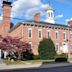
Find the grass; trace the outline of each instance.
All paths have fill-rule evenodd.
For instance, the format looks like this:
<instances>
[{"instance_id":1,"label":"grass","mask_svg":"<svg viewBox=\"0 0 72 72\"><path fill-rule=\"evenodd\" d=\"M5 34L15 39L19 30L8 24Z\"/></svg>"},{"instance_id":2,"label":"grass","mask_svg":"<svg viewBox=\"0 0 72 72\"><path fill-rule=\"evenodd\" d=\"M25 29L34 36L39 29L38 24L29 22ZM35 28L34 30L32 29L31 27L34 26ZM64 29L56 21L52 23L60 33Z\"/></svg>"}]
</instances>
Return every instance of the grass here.
<instances>
[{"instance_id":1,"label":"grass","mask_svg":"<svg viewBox=\"0 0 72 72\"><path fill-rule=\"evenodd\" d=\"M7 65L11 65L20 64L25 64L23 63L22 62L18 60L19 61L15 61L5 60L4 61Z\"/></svg>"},{"instance_id":2,"label":"grass","mask_svg":"<svg viewBox=\"0 0 72 72\"><path fill-rule=\"evenodd\" d=\"M48 62L55 61L53 60L33 60L23 61L19 60L15 61L5 60L4 61L7 65L11 65L22 64L35 64L39 63Z\"/></svg>"}]
</instances>

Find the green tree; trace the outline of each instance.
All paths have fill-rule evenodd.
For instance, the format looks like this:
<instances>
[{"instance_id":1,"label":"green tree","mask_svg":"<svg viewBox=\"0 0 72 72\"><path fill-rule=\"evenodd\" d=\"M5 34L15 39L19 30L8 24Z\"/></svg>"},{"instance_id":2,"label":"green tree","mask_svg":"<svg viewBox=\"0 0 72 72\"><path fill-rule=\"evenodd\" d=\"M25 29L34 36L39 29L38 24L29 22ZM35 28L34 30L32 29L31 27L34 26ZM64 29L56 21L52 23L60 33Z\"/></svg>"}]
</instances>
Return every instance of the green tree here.
<instances>
[{"instance_id":1,"label":"green tree","mask_svg":"<svg viewBox=\"0 0 72 72\"><path fill-rule=\"evenodd\" d=\"M53 41L49 38L50 39L45 38L41 41L40 42L38 49L40 57L40 59L53 59L54 58L56 54L55 47Z\"/></svg>"}]
</instances>

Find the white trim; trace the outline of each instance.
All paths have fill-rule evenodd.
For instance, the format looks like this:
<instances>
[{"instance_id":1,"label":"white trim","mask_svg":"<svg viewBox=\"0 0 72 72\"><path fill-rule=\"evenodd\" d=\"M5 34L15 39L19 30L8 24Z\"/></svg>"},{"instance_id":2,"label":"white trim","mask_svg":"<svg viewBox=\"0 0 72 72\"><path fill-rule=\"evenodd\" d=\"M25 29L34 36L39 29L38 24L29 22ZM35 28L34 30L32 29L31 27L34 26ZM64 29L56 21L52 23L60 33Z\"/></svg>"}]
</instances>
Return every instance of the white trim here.
<instances>
[{"instance_id":1,"label":"white trim","mask_svg":"<svg viewBox=\"0 0 72 72\"><path fill-rule=\"evenodd\" d=\"M42 29L38 29L38 39L43 39L42 38ZM39 36L39 30L41 33L41 38Z\"/></svg>"},{"instance_id":2,"label":"white trim","mask_svg":"<svg viewBox=\"0 0 72 72\"><path fill-rule=\"evenodd\" d=\"M55 50L57 51L61 50L59 48L59 43L55 43ZM58 45L58 49L56 49L56 45Z\"/></svg>"},{"instance_id":3,"label":"white trim","mask_svg":"<svg viewBox=\"0 0 72 72\"><path fill-rule=\"evenodd\" d=\"M72 39L72 35L71 37L72 33L71 31L70 34L70 39Z\"/></svg>"},{"instance_id":4,"label":"white trim","mask_svg":"<svg viewBox=\"0 0 72 72\"><path fill-rule=\"evenodd\" d=\"M48 31L49 33L49 39L51 36L51 31L49 30L47 30L47 39L48 37Z\"/></svg>"},{"instance_id":5,"label":"white trim","mask_svg":"<svg viewBox=\"0 0 72 72\"><path fill-rule=\"evenodd\" d=\"M55 39L58 40L59 38L59 32L57 31L55 31ZM57 34L57 39L56 36L56 32Z\"/></svg>"},{"instance_id":6,"label":"white trim","mask_svg":"<svg viewBox=\"0 0 72 72\"><path fill-rule=\"evenodd\" d=\"M31 49L33 47L32 42L29 42L29 44L31 45Z\"/></svg>"},{"instance_id":7,"label":"white trim","mask_svg":"<svg viewBox=\"0 0 72 72\"><path fill-rule=\"evenodd\" d=\"M67 33L65 32L62 33L65 34L65 39L63 38L64 41L66 41Z\"/></svg>"},{"instance_id":8,"label":"white trim","mask_svg":"<svg viewBox=\"0 0 72 72\"><path fill-rule=\"evenodd\" d=\"M62 49L63 53L68 53L69 49L68 47L68 43L66 42L62 42Z\"/></svg>"},{"instance_id":9,"label":"white trim","mask_svg":"<svg viewBox=\"0 0 72 72\"><path fill-rule=\"evenodd\" d=\"M28 38L32 38L32 28L28 28ZM29 37L29 30L31 30L31 37Z\"/></svg>"}]
</instances>

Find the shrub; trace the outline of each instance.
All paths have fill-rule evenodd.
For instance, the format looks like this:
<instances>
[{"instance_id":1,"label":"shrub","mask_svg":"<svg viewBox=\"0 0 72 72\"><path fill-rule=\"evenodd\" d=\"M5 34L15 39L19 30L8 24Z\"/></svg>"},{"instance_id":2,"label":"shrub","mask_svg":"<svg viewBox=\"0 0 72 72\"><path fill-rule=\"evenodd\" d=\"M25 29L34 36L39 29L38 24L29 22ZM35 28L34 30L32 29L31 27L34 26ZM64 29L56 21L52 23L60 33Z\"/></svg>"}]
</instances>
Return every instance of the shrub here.
<instances>
[{"instance_id":1,"label":"shrub","mask_svg":"<svg viewBox=\"0 0 72 72\"><path fill-rule=\"evenodd\" d=\"M33 53L25 52L23 52L22 55L22 60L33 60L34 58L34 57Z\"/></svg>"},{"instance_id":2,"label":"shrub","mask_svg":"<svg viewBox=\"0 0 72 72\"><path fill-rule=\"evenodd\" d=\"M40 59L40 56L39 55L35 55L34 58L36 60Z\"/></svg>"},{"instance_id":3,"label":"shrub","mask_svg":"<svg viewBox=\"0 0 72 72\"><path fill-rule=\"evenodd\" d=\"M56 53L53 41L49 38L50 39L45 38L41 41L40 42L38 49L40 57L40 59L54 59L54 58L56 54Z\"/></svg>"},{"instance_id":4,"label":"shrub","mask_svg":"<svg viewBox=\"0 0 72 72\"><path fill-rule=\"evenodd\" d=\"M67 54L62 54L60 55L56 55L55 60L55 62L67 62L68 56Z\"/></svg>"}]
</instances>

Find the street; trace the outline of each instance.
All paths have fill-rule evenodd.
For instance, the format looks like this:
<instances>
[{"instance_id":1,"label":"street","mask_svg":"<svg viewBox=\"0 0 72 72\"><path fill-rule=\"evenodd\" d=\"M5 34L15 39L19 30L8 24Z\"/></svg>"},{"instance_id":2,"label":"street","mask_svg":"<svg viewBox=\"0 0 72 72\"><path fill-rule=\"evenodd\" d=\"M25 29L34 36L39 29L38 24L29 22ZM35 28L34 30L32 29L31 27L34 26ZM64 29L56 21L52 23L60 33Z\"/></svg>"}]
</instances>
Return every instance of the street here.
<instances>
[{"instance_id":1,"label":"street","mask_svg":"<svg viewBox=\"0 0 72 72\"><path fill-rule=\"evenodd\" d=\"M47 68L36 68L24 69L20 69L10 70L6 70L0 71L1 72L72 72L72 66L67 66L63 67L59 67Z\"/></svg>"}]
</instances>

